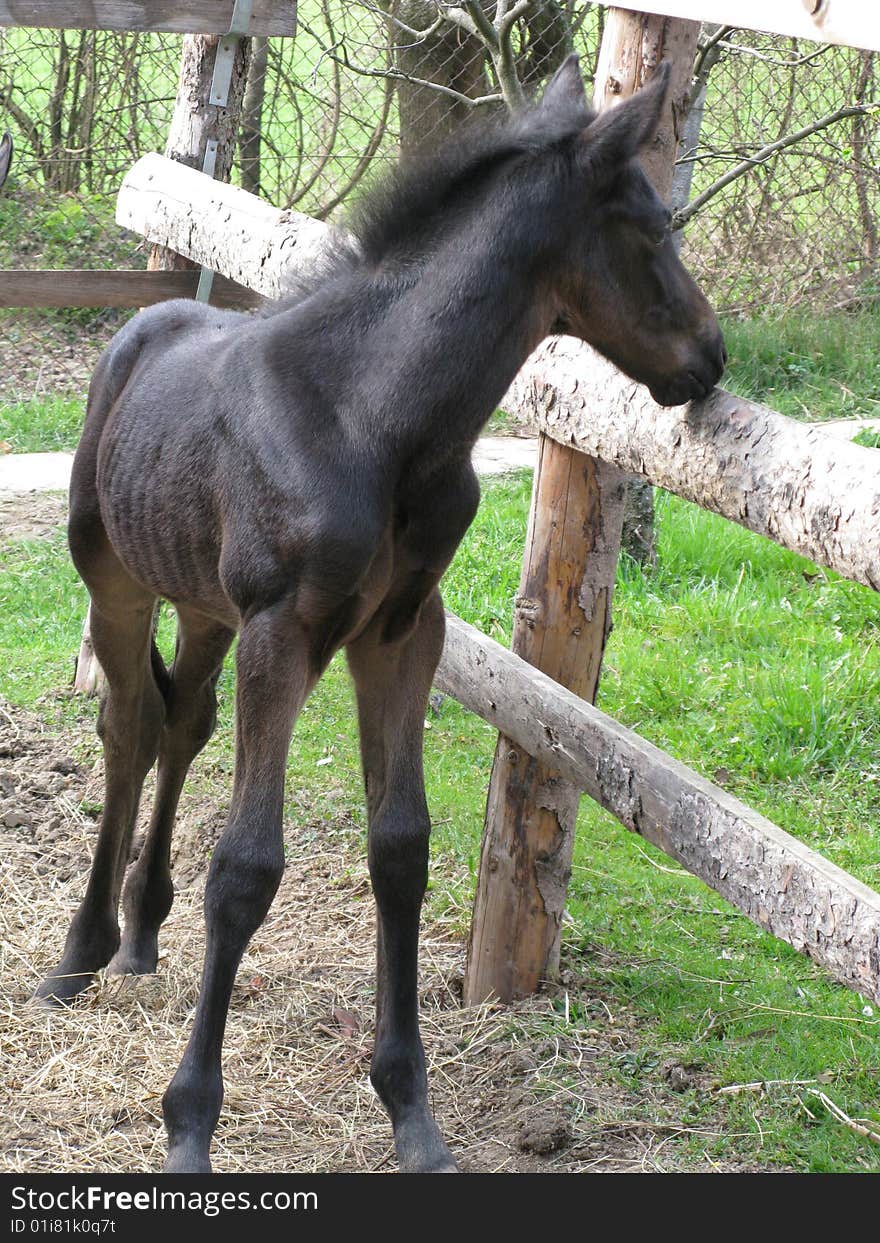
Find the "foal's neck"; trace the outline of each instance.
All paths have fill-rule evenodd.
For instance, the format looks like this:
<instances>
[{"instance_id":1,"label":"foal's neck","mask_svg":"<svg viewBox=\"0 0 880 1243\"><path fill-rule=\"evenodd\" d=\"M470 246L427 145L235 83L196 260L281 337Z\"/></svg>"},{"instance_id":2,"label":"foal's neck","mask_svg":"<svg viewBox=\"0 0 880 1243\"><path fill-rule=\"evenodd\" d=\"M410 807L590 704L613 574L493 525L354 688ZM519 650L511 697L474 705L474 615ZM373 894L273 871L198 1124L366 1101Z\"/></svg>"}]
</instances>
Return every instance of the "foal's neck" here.
<instances>
[{"instance_id":1,"label":"foal's neck","mask_svg":"<svg viewBox=\"0 0 880 1243\"><path fill-rule=\"evenodd\" d=\"M375 328L374 344L382 361L380 374L370 369L370 403L383 420L393 411L406 442L415 451L442 449L446 452L468 452L529 354L546 335L553 318L545 257L516 243L523 229L512 229L507 237L504 221L483 222L477 214L460 234L448 238L411 273Z\"/></svg>"}]
</instances>

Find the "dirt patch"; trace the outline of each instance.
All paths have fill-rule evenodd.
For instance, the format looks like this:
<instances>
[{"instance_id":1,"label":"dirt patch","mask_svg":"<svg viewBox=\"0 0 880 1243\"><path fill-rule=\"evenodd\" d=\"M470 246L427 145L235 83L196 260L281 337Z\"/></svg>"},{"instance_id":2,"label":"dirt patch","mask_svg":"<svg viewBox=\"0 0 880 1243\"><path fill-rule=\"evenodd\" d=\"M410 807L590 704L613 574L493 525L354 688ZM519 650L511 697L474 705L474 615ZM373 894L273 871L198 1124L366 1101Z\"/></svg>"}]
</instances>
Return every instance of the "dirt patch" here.
<instances>
[{"instance_id":1,"label":"dirt patch","mask_svg":"<svg viewBox=\"0 0 880 1243\"><path fill-rule=\"evenodd\" d=\"M0 544L17 539L44 538L52 536L67 521L67 495L58 492L8 494L0 493Z\"/></svg>"},{"instance_id":2,"label":"dirt patch","mask_svg":"<svg viewBox=\"0 0 880 1243\"><path fill-rule=\"evenodd\" d=\"M160 1169L164 1152L160 1099L182 1053L194 1006L203 950L202 895L209 848L222 828L228 791L184 799L179 820L174 871L178 900L163 933L159 975L137 979L102 979L70 1009L51 1015L24 1004L39 979L58 959L69 920L83 887L102 799L101 760L90 726L49 728L36 716L0 703L0 833L3 989L0 1004L0 1167L8 1171L139 1171ZM226 1099L214 1147L215 1168L222 1171L389 1171L395 1168L390 1127L367 1079L373 1032L373 907L359 826L345 823L287 825L288 866L271 914L248 949L237 979L225 1047ZM511 1007L460 1008L464 952L459 916L441 910L431 893L421 934L422 1022L434 1107L451 1147L466 1170L574 1172L721 1168L677 1156L668 1138L686 1131L675 1084L638 1099L621 1088L602 1067L639 1046L636 1018L612 1010L583 981L567 980L568 996L589 1019L579 1024L565 1021L564 993L539 996Z\"/></svg>"},{"instance_id":3,"label":"dirt patch","mask_svg":"<svg viewBox=\"0 0 880 1243\"><path fill-rule=\"evenodd\" d=\"M121 321L100 325L89 331L61 325L37 313L19 312L12 321L7 343L0 343L0 372L3 376L5 394L10 400L23 401L46 396L85 398L92 372L101 352Z\"/></svg>"}]
</instances>

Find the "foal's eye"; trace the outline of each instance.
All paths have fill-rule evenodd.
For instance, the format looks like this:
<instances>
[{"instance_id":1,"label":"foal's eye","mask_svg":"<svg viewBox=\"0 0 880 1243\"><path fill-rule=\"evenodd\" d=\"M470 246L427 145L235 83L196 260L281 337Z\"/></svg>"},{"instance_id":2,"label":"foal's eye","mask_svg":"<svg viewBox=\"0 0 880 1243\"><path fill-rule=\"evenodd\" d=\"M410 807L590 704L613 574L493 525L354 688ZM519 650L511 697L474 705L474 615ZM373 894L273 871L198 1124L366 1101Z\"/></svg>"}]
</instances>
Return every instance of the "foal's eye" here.
<instances>
[{"instance_id":1,"label":"foal's eye","mask_svg":"<svg viewBox=\"0 0 880 1243\"><path fill-rule=\"evenodd\" d=\"M665 228L659 231L652 231L647 235L652 246L659 249L665 242L669 234L669 230Z\"/></svg>"}]
</instances>

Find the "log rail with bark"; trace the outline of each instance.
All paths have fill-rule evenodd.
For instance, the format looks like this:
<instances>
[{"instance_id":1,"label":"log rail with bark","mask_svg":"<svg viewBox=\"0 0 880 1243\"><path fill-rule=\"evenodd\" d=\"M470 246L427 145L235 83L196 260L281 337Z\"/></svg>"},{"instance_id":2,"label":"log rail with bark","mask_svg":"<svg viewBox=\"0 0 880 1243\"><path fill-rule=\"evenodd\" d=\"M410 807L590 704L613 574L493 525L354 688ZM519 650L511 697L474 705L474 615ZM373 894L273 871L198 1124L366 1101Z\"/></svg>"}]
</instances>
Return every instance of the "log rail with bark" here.
<instances>
[{"instance_id":1,"label":"log rail with bark","mask_svg":"<svg viewBox=\"0 0 880 1243\"><path fill-rule=\"evenodd\" d=\"M627 0L627 8L645 13L752 29L781 35L880 51L880 7L872 0Z\"/></svg>"},{"instance_id":2,"label":"log rail with bark","mask_svg":"<svg viewBox=\"0 0 880 1243\"><path fill-rule=\"evenodd\" d=\"M223 35L229 30L234 8L233 0L149 0L139 4L134 0L0 0L0 27L25 27L67 29L90 29ZM296 4L289 0L255 0L246 33L259 36L293 36L296 30Z\"/></svg>"},{"instance_id":3,"label":"log rail with bark","mask_svg":"<svg viewBox=\"0 0 880 1243\"><path fill-rule=\"evenodd\" d=\"M457 617L447 613L447 637L436 681L439 688L485 719L532 756L589 795L627 827L669 855L745 913L751 920L823 965L838 981L880 1002L880 896L750 808ZM551 905L557 896L549 893L545 898Z\"/></svg>"},{"instance_id":4,"label":"log rail with bark","mask_svg":"<svg viewBox=\"0 0 880 1243\"><path fill-rule=\"evenodd\" d=\"M534 757L595 798L617 818L694 872L760 925L814 958L842 983L880 1001L880 896L759 815L458 619L451 616L437 685L491 722ZM880 585L880 489L873 451L840 443L823 432L721 391L704 402L672 410L658 408L644 391L579 343L563 338L545 344L527 363L511 391L509 405L536 413L546 435L665 487L875 589ZM270 298L284 293L286 272L319 262L331 239L328 227L301 214L276 210L253 196L157 155L142 158L125 178L118 200L117 221Z\"/></svg>"}]
</instances>

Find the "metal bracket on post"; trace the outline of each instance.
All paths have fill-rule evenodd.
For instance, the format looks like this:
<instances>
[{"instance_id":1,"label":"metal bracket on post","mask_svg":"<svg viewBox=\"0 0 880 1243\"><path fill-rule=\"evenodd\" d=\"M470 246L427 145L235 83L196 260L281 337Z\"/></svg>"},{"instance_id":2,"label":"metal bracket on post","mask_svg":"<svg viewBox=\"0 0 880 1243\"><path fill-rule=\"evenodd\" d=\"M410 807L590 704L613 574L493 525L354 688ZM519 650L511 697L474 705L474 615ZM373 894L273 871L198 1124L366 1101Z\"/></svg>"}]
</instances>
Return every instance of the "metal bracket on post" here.
<instances>
[{"instance_id":1,"label":"metal bracket on post","mask_svg":"<svg viewBox=\"0 0 880 1243\"><path fill-rule=\"evenodd\" d=\"M208 104L224 108L228 102L235 58L240 39L248 36L254 0L235 0L229 31L221 39L217 47ZM195 297L197 301L208 302L215 274L211 269L202 266ZM210 177L214 176L218 146L217 139L209 139L206 145L202 171Z\"/></svg>"}]
</instances>

